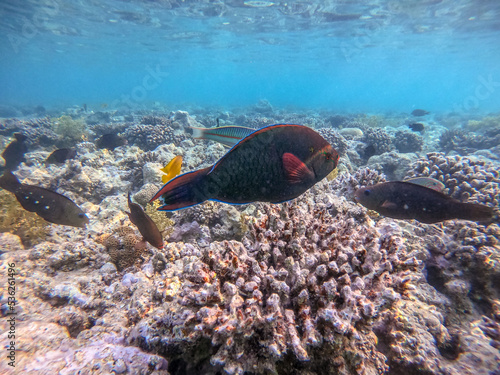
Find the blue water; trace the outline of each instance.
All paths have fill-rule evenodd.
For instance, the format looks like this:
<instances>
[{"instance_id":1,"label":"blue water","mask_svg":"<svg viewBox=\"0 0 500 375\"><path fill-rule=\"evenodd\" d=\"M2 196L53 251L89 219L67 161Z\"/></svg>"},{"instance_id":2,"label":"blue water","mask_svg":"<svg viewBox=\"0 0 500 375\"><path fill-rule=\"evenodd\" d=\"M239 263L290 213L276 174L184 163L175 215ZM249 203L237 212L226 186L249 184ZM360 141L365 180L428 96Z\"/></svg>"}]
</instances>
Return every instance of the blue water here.
<instances>
[{"instance_id":1,"label":"blue water","mask_svg":"<svg viewBox=\"0 0 500 375\"><path fill-rule=\"evenodd\" d=\"M58 108L86 103L90 108L98 108L105 103L109 107L149 107L153 105L178 106L189 105L228 108L252 105L264 98L274 106L349 112L410 111L416 107L438 112L464 112L485 113L500 109L500 2L496 0L470 1L319 1L284 2L204 1L139 1L1 0L0 5L1 24L0 29L0 104L17 106L36 105Z\"/></svg>"}]
</instances>

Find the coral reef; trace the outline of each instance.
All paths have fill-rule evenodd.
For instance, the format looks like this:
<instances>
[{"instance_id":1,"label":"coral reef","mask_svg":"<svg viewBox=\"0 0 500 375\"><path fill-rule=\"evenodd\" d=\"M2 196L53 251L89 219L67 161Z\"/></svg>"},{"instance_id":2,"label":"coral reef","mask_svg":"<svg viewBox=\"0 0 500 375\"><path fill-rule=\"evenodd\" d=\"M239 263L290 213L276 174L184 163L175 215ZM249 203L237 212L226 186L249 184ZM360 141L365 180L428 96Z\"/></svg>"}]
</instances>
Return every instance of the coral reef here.
<instances>
[{"instance_id":1,"label":"coral reef","mask_svg":"<svg viewBox=\"0 0 500 375\"><path fill-rule=\"evenodd\" d=\"M145 125L152 125L156 126L157 125L167 126L171 126L173 121L170 119L165 117L151 116L143 116L141 119L140 124Z\"/></svg>"},{"instance_id":2,"label":"coral reef","mask_svg":"<svg viewBox=\"0 0 500 375\"><path fill-rule=\"evenodd\" d=\"M384 129L380 128L367 128L363 130L364 134L361 140L364 144L364 148L360 151L358 151L365 159L369 159L372 155L379 155L383 153L391 151L393 148L392 140L390 136Z\"/></svg>"},{"instance_id":3,"label":"coral reef","mask_svg":"<svg viewBox=\"0 0 500 375\"><path fill-rule=\"evenodd\" d=\"M330 183L331 189L336 192L339 196L343 196L353 201L355 191L364 186L368 186L387 181L385 175L374 169L367 167L356 170L356 172L352 174L348 172L341 175Z\"/></svg>"},{"instance_id":4,"label":"coral reef","mask_svg":"<svg viewBox=\"0 0 500 375\"><path fill-rule=\"evenodd\" d=\"M91 219L86 230L49 224L21 208L9 193L0 190L0 273L7 274L7 264L16 263L16 316L22 324L16 325L16 372L0 360L0 373L61 373L191 375L249 374L340 375L356 374L497 375L500 358L500 228L497 220L488 225L455 219L432 225L383 217L351 201L355 189L387 180L428 175L442 181L451 197L498 207L500 203L500 169L498 147L476 152L468 157L431 153L419 158L399 144L408 132L396 132L405 120L398 116L374 117L309 112L297 113L273 108L270 117L255 113L196 108L196 119L187 112L134 111L108 112L93 117L76 107L65 111L98 123L88 128L91 135L126 131L127 127L168 127L175 138L146 151L130 144L112 151L98 150L92 142L76 143L78 158L57 166L42 163L60 137L54 132L49 118L26 120L0 120L0 140L5 146L15 130L28 135L31 149L16 174L23 182L54 189L76 201ZM261 126L281 122L303 122L323 132L340 151L346 148L336 178L333 174L291 202L273 205L261 203L233 206L213 201L173 213L158 212L148 201L161 185L159 169L176 155L183 155L183 173L211 165L227 152L220 144L187 140L174 141L189 126L215 126L216 117L223 124ZM135 229L126 225L127 194L129 190L157 224L167 242L163 251L147 247ZM450 123L470 122L468 128L481 137L494 139L500 134L495 119L470 117L450 117ZM438 115L426 123L424 151L435 150L438 137L447 130ZM0 286L0 313L4 318L9 309L5 284ZM8 320L0 318L0 340L7 342ZM343 126L345 139L326 126ZM373 128L390 123L396 128Z\"/></svg>"},{"instance_id":5,"label":"coral reef","mask_svg":"<svg viewBox=\"0 0 500 375\"><path fill-rule=\"evenodd\" d=\"M59 139L59 135L54 132L52 121L48 116L43 118L36 118L23 120L15 119L5 119L0 122L0 134L7 135L11 135L16 132L20 132L27 136L26 144L31 148L38 146L50 147L57 143Z\"/></svg>"},{"instance_id":6,"label":"coral reef","mask_svg":"<svg viewBox=\"0 0 500 375\"><path fill-rule=\"evenodd\" d=\"M422 176L426 176L434 178L444 183L446 187L444 192L453 197L461 200L491 205L493 207L499 207L500 203L500 179L499 164L497 163L460 156L446 156L442 153L428 153L424 158L420 159L413 163L407 174L407 178Z\"/></svg>"},{"instance_id":7,"label":"coral reef","mask_svg":"<svg viewBox=\"0 0 500 375\"><path fill-rule=\"evenodd\" d=\"M138 260L147 248L146 243L140 236L136 235L134 229L126 226L122 226L115 229L112 234L103 234L98 240L98 242L104 245L110 256L113 263L117 266L118 270L122 270L135 264L136 260Z\"/></svg>"},{"instance_id":8,"label":"coral reef","mask_svg":"<svg viewBox=\"0 0 500 375\"><path fill-rule=\"evenodd\" d=\"M60 136L58 142L59 146L64 147L72 146L76 142L82 141L86 139L88 133L87 129L87 125L82 118L74 119L72 117L65 115L58 118L52 119L52 123L56 133Z\"/></svg>"},{"instance_id":9,"label":"coral reef","mask_svg":"<svg viewBox=\"0 0 500 375\"><path fill-rule=\"evenodd\" d=\"M176 222L168 217L166 212L156 210L160 207L161 203L157 200L151 204L146 204L145 209L145 213L153 220L164 237L168 237L172 233L174 229L173 227Z\"/></svg>"},{"instance_id":10,"label":"coral reef","mask_svg":"<svg viewBox=\"0 0 500 375\"><path fill-rule=\"evenodd\" d=\"M370 327L379 309L383 309L400 299L412 279L411 273L419 267L419 261L415 259L416 250L407 253L401 237L388 227L382 235L374 228L355 220L341 203L334 209L316 204L313 208L304 198L297 202L280 206L260 205L262 217L255 221L242 243L234 241L215 242L204 248L198 248L191 245L178 246L168 245L167 250L176 260L165 267L162 286L158 285L156 298L164 304L155 310L156 319L142 319L132 331L130 340L145 349L166 353L195 350L199 353L202 347L211 341L212 349L205 348L206 355L213 354L210 361L216 368L221 367L229 374L277 372L283 366L293 365L308 368L308 360L314 359L314 368L324 368L324 373L350 372L354 370L381 373L387 370L384 355L377 351ZM201 363L187 363L186 372L194 374L194 366L203 367ZM294 354L286 356L288 364L282 362L287 351Z\"/></svg>"},{"instance_id":11,"label":"coral reef","mask_svg":"<svg viewBox=\"0 0 500 375\"><path fill-rule=\"evenodd\" d=\"M403 154L393 151L379 155L375 155L371 157L368 161L369 167L382 171L386 175L388 180L402 180L405 175L410 168L411 164L419 157L414 154Z\"/></svg>"},{"instance_id":12,"label":"coral reef","mask_svg":"<svg viewBox=\"0 0 500 375\"><path fill-rule=\"evenodd\" d=\"M413 132L407 131L400 131L402 130L396 132L394 138L393 143L396 148L399 152L406 153L421 151L423 144L423 137Z\"/></svg>"},{"instance_id":13,"label":"coral reef","mask_svg":"<svg viewBox=\"0 0 500 375\"><path fill-rule=\"evenodd\" d=\"M201 226L205 226L209 232L212 240L217 241L232 239L240 240L248 228L245 222L245 215L233 206L217 202L208 201L196 206L187 209L174 214L173 219L177 225L189 224L195 221Z\"/></svg>"},{"instance_id":14,"label":"coral reef","mask_svg":"<svg viewBox=\"0 0 500 375\"><path fill-rule=\"evenodd\" d=\"M19 236L24 246L29 247L34 245L44 240L47 236L49 223L33 212L26 211L16 199L14 195L0 188L0 232L7 232Z\"/></svg>"},{"instance_id":15,"label":"coral reef","mask_svg":"<svg viewBox=\"0 0 500 375\"><path fill-rule=\"evenodd\" d=\"M321 128L316 130L322 137L330 143L340 156L344 156L348 148L348 144L344 137L336 130L331 128Z\"/></svg>"},{"instance_id":16,"label":"coral reef","mask_svg":"<svg viewBox=\"0 0 500 375\"><path fill-rule=\"evenodd\" d=\"M130 144L134 144L140 147L141 149L149 151L154 149L163 144L173 143L179 145L182 140L187 139L183 132L175 132L171 126L161 125L133 125L125 130L123 134Z\"/></svg>"}]
</instances>

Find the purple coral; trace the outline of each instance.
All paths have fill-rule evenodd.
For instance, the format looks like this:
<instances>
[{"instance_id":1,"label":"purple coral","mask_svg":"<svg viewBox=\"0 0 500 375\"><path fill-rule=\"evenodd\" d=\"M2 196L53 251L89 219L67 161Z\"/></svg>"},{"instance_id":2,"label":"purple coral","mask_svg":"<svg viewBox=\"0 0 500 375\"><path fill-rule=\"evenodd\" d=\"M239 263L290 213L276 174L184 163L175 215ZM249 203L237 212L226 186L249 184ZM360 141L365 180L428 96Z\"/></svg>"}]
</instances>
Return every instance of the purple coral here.
<instances>
[{"instance_id":1,"label":"purple coral","mask_svg":"<svg viewBox=\"0 0 500 375\"><path fill-rule=\"evenodd\" d=\"M179 145L186 137L182 131L175 131L170 125L145 125L141 124L139 125L134 125L126 129L123 134L130 144L134 144L140 147L144 150L153 150L160 145L173 143Z\"/></svg>"},{"instance_id":2,"label":"purple coral","mask_svg":"<svg viewBox=\"0 0 500 375\"><path fill-rule=\"evenodd\" d=\"M488 204L494 207L500 207L500 175L498 164L456 155L457 156L446 156L442 153L428 153L426 157L415 162L411 167L407 174L408 178L419 176L428 176L437 179L445 184L446 188L445 193L455 198L477 203Z\"/></svg>"},{"instance_id":3,"label":"purple coral","mask_svg":"<svg viewBox=\"0 0 500 375\"><path fill-rule=\"evenodd\" d=\"M158 308L153 314L156 318L142 320L133 331L130 340L146 349L166 353L177 348L190 351L209 340L212 349L208 350L205 358L197 358L201 362L211 356L211 364L231 374L242 374L246 371L260 373L288 366L283 360L307 366L308 361L314 358L315 366L338 366L354 371L349 356L356 356L356 367L383 371L387 369L384 355L377 351L370 335L370 327L381 306L399 299L411 277L411 272L419 267L419 262L413 255L407 256L402 238L387 227L382 235L374 228L360 223L350 216L349 212L339 207L336 217L325 207L311 207L305 200L280 206L260 205L263 216L253 224L249 233L242 242L232 241L215 242L204 248L199 248L192 245L167 245L167 251L177 259L162 272L162 285L158 285L157 300L174 300ZM188 363L186 372L195 371ZM350 338L343 345L342 337ZM363 350L352 350L359 345Z\"/></svg>"}]
</instances>

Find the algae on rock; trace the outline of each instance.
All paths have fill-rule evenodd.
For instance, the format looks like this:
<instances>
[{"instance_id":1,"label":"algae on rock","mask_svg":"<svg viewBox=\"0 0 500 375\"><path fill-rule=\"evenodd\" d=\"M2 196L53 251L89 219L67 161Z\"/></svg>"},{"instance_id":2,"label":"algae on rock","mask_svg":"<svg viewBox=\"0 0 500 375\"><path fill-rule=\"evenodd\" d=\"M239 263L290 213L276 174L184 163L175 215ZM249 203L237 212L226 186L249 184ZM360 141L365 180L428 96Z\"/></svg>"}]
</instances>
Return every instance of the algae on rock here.
<instances>
[{"instance_id":1,"label":"algae on rock","mask_svg":"<svg viewBox=\"0 0 500 375\"><path fill-rule=\"evenodd\" d=\"M33 212L26 211L17 201L14 195L4 190L0 190L0 232L8 232L16 235L20 237L23 245L27 247L32 246L43 241L48 233L48 223L43 219Z\"/></svg>"}]
</instances>

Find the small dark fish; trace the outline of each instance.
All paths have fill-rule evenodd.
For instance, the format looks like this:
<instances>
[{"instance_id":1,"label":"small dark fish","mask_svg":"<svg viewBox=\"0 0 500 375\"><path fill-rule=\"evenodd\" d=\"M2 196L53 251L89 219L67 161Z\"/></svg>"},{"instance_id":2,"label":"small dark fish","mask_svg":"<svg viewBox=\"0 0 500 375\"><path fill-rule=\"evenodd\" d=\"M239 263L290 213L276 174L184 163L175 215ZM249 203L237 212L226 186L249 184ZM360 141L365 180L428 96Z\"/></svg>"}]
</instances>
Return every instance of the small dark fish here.
<instances>
[{"instance_id":1,"label":"small dark fish","mask_svg":"<svg viewBox=\"0 0 500 375\"><path fill-rule=\"evenodd\" d=\"M430 112L420 109L416 109L411 112L412 115L418 117L428 115Z\"/></svg>"},{"instance_id":2,"label":"small dark fish","mask_svg":"<svg viewBox=\"0 0 500 375\"><path fill-rule=\"evenodd\" d=\"M415 122L417 123L412 123L407 126L413 131L416 132L423 132L425 129L425 125L423 123Z\"/></svg>"},{"instance_id":3,"label":"small dark fish","mask_svg":"<svg viewBox=\"0 0 500 375\"><path fill-rule=\"evenodd\" d=\"M171 211L188 207L210 200L214 200L226 203L239 204L249 203L257 201L279 203L296 198L328 175L337 165L339 156L329 143L311 128L300 125L279 124L269 126L255 131L240 141L213 166L181 175L170 181L161 188L151 200L151 202L161 197L163 205L159 210Z\"/></svg>"},{"instance_id":4,"label":"small dark fish","mask_svg":"<svg viewBox=\"0 0 500 375\"><path fill-rule=\"evenodd\" d=\"M132 202L129 193L128 196L128 205L130 210L127 214L131 222L136 225L144 240L148 242L153 246L159 249L162 249L164 245L163 241L162 236L158 228L151 218L144 212L141 206Z\"/></svg>"},{"instance_id":5,"label":"small dark fish","mask_svg":"<svg viewBox=\"0 0 500 375\"><path fill-rule=\"evenodd\" d=\"M76 155L76 151L75 149L65 148L61 148L63 149L58 149L52 152L48 157L45 162L46 163L48 164L53 163L63 163L67 160L74 159Z\"/></svg>"},{"instance_id":6,"label":"small dark fish","mask_svg":"<svg viewBox=\"0 0 500 375\"><path fill-rule=\"evenodd\" d=\"M126 139L114 133L109 133L111 134L105 134L99 138L96 142L96 146L101 149L108 149L112 151L113 150L117 147L123 146L127 143Z\"/></svg>"},{"instance_id":7,"label":"small dark fish","mask_svg":"<svg viewBox=\"0 0 500 375\"><path fill-rule=\"evenodd\" d=\"M52 223L84 228L89 222L88 218L82 210L70 199L62 195L44 188L20 183L18 179L9 170L0 177L0 187L15 194L16 198L25 210L35 213L47 221Z\"/></svg>"},{"instance_id":8,"label":"small dark fish","mask_svg":"<svg viewBox=\"0 0 500 375\"><path fill-rule=\"evenodd\" d=\"M24 155L28 150L28 149L25 143L27 137L19 132L14 134L15 139L10 143L2 153L2 157L4 158L5 162L4 170L8 171L12 171L16 170L21 163L25 161Z\"/></svg>"},{"instance_id":9,"label":"small dark fish","mask_svg":"<svg viewBox=\"0 0 500 375\"><path fill-rule=\"evenodd\" d=\"M429 224L454 219L459 219L475 221L490 221L493 217L493 209L487 206L473 203L463 203L444 194L435 190L416 184L408 182L393 181L378 184L358 189L355 193L356 201L369 209L376 211L382 215L393 218L400 219L414 219L421 222Z\"/></svg>"}]
</instances>

